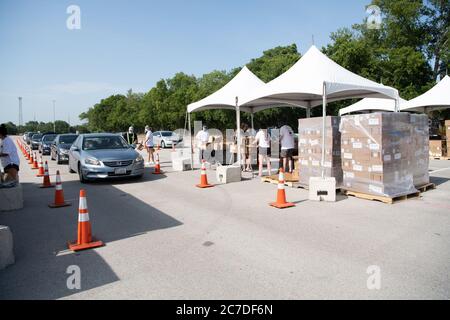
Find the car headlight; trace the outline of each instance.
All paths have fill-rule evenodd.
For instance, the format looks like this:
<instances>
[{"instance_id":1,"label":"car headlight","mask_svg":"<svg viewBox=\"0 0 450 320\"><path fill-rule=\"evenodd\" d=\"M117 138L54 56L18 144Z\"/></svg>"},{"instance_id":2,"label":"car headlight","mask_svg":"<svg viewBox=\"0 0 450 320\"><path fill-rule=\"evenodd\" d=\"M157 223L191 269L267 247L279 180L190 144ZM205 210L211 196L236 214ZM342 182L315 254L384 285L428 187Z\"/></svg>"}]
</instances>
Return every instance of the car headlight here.
<instances>
[{"instance_id":1,"label":"car headlight","mask_svg":"<svg viewBox=\"0 0 450 320\"><path fill-rule=\"evenodd\" d=\"M100 161L94 158L86 158L85 160L85 164L91 165L98 166L101 164Z\"/></svg>"},{"instance_id":2,"label":"car headlight","mask_svg":"<svg viewBox=\"0 0 450 320\"><path fill-rule=\"evenodd\" d=\"M138 156L135 160L135 162L143 162L144 160L142 156L143 155L138 155Z\"/></svg>"}]
</instances>

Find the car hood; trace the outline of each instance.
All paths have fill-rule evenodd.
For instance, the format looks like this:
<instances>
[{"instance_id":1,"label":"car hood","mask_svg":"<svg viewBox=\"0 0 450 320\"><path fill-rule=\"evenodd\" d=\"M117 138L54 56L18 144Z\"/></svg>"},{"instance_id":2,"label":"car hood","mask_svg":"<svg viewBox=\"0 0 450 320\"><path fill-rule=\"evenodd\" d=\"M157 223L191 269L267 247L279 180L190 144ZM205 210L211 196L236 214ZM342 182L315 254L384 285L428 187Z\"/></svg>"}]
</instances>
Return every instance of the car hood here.
<instances>
[{"instance_id":1,"label":"car hood","mask_svg":"<svg viewBox=\"0 0 450 320\"><path fill-rule=\"evenodd\" d=\"M71 145L69 144L60 144L57 146L59 149L63 149L67 150L71 148Z\"/></svg>"},{"instance_id":2,"label":"car hood","mask_svg":"<svg viewBox=\"0 0 450 320\"><path fill-rule=\"evenodd\" d=\"M102 161L121 160L134 160L138 155L138 153L133 149L120 149L118 150L94 150L84 151L84 156L90 156L95 158L98 160Z\"/></svg>"}]
</instances>

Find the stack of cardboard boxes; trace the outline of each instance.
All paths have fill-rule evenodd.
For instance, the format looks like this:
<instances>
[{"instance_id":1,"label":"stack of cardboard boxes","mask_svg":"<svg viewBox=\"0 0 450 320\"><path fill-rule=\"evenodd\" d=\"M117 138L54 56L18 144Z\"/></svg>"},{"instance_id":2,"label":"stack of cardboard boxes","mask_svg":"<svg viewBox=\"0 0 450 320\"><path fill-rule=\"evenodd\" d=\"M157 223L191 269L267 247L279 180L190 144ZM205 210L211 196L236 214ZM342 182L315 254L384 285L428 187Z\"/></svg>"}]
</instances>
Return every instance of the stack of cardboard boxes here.
<instances>
[{"instance_id":1,"label":"stack of cardboard boxes","mask_svg":"<svg viewBox=\"0 0 450 320\"><path fill-rule=\"evenodd\" d=\"M438 140L430 140L429 143L429 156L433 158L445 157L449 156L448 147L449 149L450 143L450 120L445 120L444 125L444 135L442 139Z\"/></svg>"},{"instance_id":2,"label":"stack of cardboard boxes","mask_svg":"<svg viewBox=\"0 0 450 320\"><path fill-rule=\"evenodd\" d=\"M322 117L313 118L299 119L298 159L299 167L299 183L308 186L310 177L320 177L322 173L321 169L322 145ZM335 177L337 186L341 186L342 180L341 151L341 135L339 130L340 118L332 116L326 117L325 158L325 177Z\"/></svg>"},{"instance_id":3,"label":"stack of cardboard boxes","mask_svg":"<svg viewBox=\"0 0 450 320\"><path fill-rule=\"evenodd\" d=\"M415 192L413 177L412 159L415 147L413 143L410 113L374 113L370 114L342 116L340 124L342 151L343 187L350 190L380 196L394 197Z\"/></svg>"},{"instance_id":4,"label":"stack of cardboard boxes","mask_svg":"<svg viewBox=\"0 0 450 320\"><path fill-rule=\"evenodd\" d=\"M411 123L412 141L411 145L413 154L412 158L412 162L413 180L416 187L424 186L430 182L429 177L429 129L428 116L423 114L420 115L412 114L410 116Z\"/></svg>"}]
</instances>

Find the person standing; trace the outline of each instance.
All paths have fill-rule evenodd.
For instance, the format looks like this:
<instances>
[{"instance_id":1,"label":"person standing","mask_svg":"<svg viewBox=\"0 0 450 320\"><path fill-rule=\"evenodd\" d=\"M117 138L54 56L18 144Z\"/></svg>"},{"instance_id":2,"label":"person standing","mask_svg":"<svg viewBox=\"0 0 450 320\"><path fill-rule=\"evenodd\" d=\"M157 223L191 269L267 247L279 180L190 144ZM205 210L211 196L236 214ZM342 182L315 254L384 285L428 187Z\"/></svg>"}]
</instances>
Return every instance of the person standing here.
<instances>
[{"instance_id":1,"label":"person standing","mask_svg":"<svg viewBox=\"0 0 450 320\"><path fill-rule=\"evenodd\" d=\"M151 129L148 125L145 127L145 131L146 133L144 145L146 146L146 148L148 155L148 165L154 163L154 147L153 138L152 127Z\"/></svg>"},{"instance_id":2,"label":"person standing","mask_svg":"<svg viewBox=\"0 0 450 320\"><path fill-rule=\"evenodd\" d=\"M206 150L207 144L209 141L209 135L207 126L203 126L202 130L201 130L197 133L196 138L197 143L201 157L201 160L205 159L204 158L204 151Z\"/></svg>"},{"instance_id":3,"label":"person standing","mask_svg":"<svg viewBox=\"0 0 450 320\"><path fill-rule=\"evenodd\" d=\"M283 168L286 172L293 173L293 158L295 146L295 142L294 133L292 129L289 125L285 125L280 128L281 151L281 157L283 160ZM287 163L288 161L289 171L287 171Z\"/></svg>"},{"instance_id":4,"label":"person standing","mask_svg":"<svg viewBox=\"0 0 450 320\"><path fill-rule=\"evenodd\" d=\"M255 137L255 141L254 143L258 146L258 150L259 156L258 154L259 173L258 177L262 177L263 166L263 162L266 161L268 174L270 177L271 171L271 166L269 149L270 147L270 137L267 129L260 129L256 135Z\"/></svg>"},{"instance_id":5,"label":"person standing","mask_svg":"<svg viewBox=\"0 0 450 320\"><path fill-rule=\"evenodd\" d=\"M3 123L0 127L0 138L1 142L0 153L0 160L5 174L3 181L3 186L14 186L18 181L18 175L20 163L19 157L17 151L15 144L8 134L6 126Z\"/></svg>"},{"instance_id":6,"label":"person standing","mask_svg":"<svg viewBox=\"0 0 450 320\"><path fill-rule=\"evenodd\" d=\"M134 130L133 126L130 126L128 130L123 136L126 141L129 145L136 145L138 141L138 137Z\"/></svg>"}]
</instances>

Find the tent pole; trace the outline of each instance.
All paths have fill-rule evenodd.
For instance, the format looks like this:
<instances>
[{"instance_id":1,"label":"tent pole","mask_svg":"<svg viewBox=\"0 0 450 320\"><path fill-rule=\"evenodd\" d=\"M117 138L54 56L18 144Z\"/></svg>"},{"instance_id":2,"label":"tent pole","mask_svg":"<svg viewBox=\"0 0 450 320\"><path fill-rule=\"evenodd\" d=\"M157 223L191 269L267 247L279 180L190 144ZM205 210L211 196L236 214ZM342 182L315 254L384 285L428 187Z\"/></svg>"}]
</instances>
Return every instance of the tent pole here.
<instances>
[{"instance_id":1,"label":"tent pole","mask_svg":"<svg viewBox=\"0 0 450 320\"><path fill-rule=\"evenodd\" d=\"M326 132L326 109L327 101L326 84L324 81L323 86L323 107L322 114L323 112L322 127L322 153L321 158L322 178L326 177L325 176L325 144L326 138L325 140Z\"/></svg>"},{"instance_id":2,"label":"tent pole","mask_svg":"<svg viewBox=\"0 0 450 320\"><path fill-rule=\"evenodd\" d=\"M190 154L191 166L191 170L194 170L193 165L193 145L191 127L191 115L192 114L188 113L188 124L189 130L190 148Z\"/></svg>"},{"instance_id":3,"label":"tent pole","mask_svg":"<svg viewBox=\"0 0 450 320\"><path fill-rule=\"evenodd\" d=\"M254 114L252 110L251 115L251 124L252 132L254 132Z\"/></svg>"},{"instance_id":4,"label":"tent pole","mask_svg":"<svg viewBox=\"0 0 450 320\"><path fill-rule=\"evenodd\" d=\"M306 109L306 118L310 118L311 116L311 108L309 105Z\"/></svg>"},{"instance_id":5,"label":"tent pole","mask_svg":"<svg viewBox=\"0 0 450 320\"><path fill-rule=\"evenodd\" d=\"M236 95L236 117L237 135L237 163L238 161L240 168L241 166L241 137L240 126L241 128L240 119L240 110L238 98Z\"/></svg>"}]
</instances>

